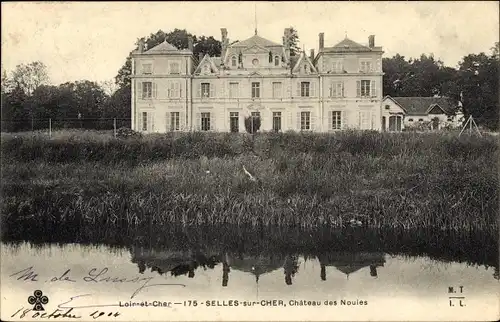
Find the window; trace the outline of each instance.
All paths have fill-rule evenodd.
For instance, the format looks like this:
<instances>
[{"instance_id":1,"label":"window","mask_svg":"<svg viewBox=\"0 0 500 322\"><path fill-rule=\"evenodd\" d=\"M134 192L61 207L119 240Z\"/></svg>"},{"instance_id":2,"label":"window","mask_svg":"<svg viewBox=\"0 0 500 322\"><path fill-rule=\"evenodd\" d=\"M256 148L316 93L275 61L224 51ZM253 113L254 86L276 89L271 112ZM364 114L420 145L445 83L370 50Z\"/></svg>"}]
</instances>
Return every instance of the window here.
<instances>
[{"instance_id":1,"label":"window","mask_svg":"<svg viewBox=\"0 0 500 322\"><path fill-rule=\"evenodd\" d=\"M175 81L172 81L168 83L167 92L167 97L172 98L176 98L180 97L180 83Z\"/></svg>"},{"instance_id":2,"label":"window","mask_svg":"<svg viewBox=\"0 0 500 322\"><path fill-rule=\"evenodd\" d=\"M401 131L401 121L402 117L400 116L390 116L389 119L389 131Z\"/></svg>"},{"instance_id":3,"label":"window","mask_svg":"<svg viewBox=\"0 0 500 322\"><path fill-rule=\"evenodd\" d=\"M410 122L413 122L413 119L411 118L407 120Z\"/></svg>"},{"instance_id":4,"label":"window","mask_svg":"<svg viewBox=\"0 0 500 322\"><path fill-rule=\"evenodd\" d=\"M371 112L369 111L360 111L359 118L360 127L362 130L366 130L371 129L371 121L370 123L371 117Z\"/></svg>"},{"instance_id":5,"label":"window","mask_svg":"<svg viewBox=\"0 0 500 322\"><path fill-rule=\"evenodd\" d=\"M180 72L179 67L179 63L175 62L176 63L170 63L170 74L179 74Z\"/></svg>"},{"instance_id":6,"label":"window","mask_svg":"<svg viewBox=\"0 0 500 322\"><path fill-rule=\"evenodd\" d=\"M273 112L273 131L277 132L281 131L281 112Z\"/></svg>"},{"instance_id":7,"label":"window","mask_svg":"<svg viewBox=\"0 0 500 322\"><path fill-rule=\"evenodd\" d=\"M360 90L360 96L363 97L368 97L370 96L371 86L371 81L369 80L361 80L360 85L361 85Z\"/></svg>"},{"instance_id":8,"label":"window","mask_svg":"<svg viewBox=\"0 0 500 322\"><path fill-rule=\"evenodd\" d=\"M204 97L210 97L210 83L201 83L201 96Z\"/></svg>"},{"instance_id":9,"label":"window","mask_svg":"<svg viewBox=\"0 0 500 322\"><path fill-rule=\"evenodd\" d=\"M309 112L301 112L300 114L300 118L301 130L310 130L311 128L311 113Z\"/></svg>"},{"instance_id":10,"label":"window","mask_svg":"<svg viewBox=\"0 0 500 322\"><path fill-rule=\"evenodd\" d=\"M366 73L367 73L372 71L372 62L370 61L361 61L360 64L360 71Z\"/></svg>"},{"instance_id":11,"label":"window","mask_svg":"<svg viewBox=\"0 0 500 322\"><path fill-rule=\"evenodd\" d=\"M152 82L143 82L142 85L142 98L145 99L150 99L153 97L152 92L153 89Z\"/></svg>"},{"instance_id":12,"label":"window","mask_svg":"<svg viewBox=\"0 0 500 322\"><path fill-rule=\"evenodd\" d=\"M385 109L388 110L390 109L390 105L385 105Z\"/></svg>"},{"instance_id":13,"label":"window","mask_svg":"<svg viewBox=\"0 0 500 322\"><path fill-rule=\"evenodd\" d=\"M310 95L310 82L301 82L301 97L309 97Z\"/></svg>"},{"instance_id":14,"label":"window","mask_svg":"<svg viewBox=\"0 0 500 322\"><path fill-rule=\"evenodd\" d=\"M279 66L280 58L279 56L275 56L274 59L274 64L275 66Z\"/></svg>"},{"instance_id":15,"label":"window","mask_svg":"<svg viewBox=\"0 0 500 322\"><path fill-rule=\"evenodd\" d=\"M309 67L306 63L303 68L304 69L304 73L308 73L309 71Z\"/></svg>"},{"instance_id":16,"label":"window","mask_svg":"<svg viewBox=\"0 0 500 322\"><path fill-rule=\"evenodd\" d=\"M423 122L424 121L421 117L419 120L419 122Z\"/></svg>"},{"instance_id":17,"label":"window","mask_svg":"<svg viewBox=\"0 0 500 322\"><path fill-rule=\"evenodd\" d=\"M152 74L152 64L150 63L146 64L142 64L142 73L145 74Z\"/></svg>"},{"instance_id":18,"label":"window","mask_svg":"<svg viewBox=\"0 0 500 322\"><path fill-rule=\"evenodd\" d=\"M231 66L236 67L237 65L237 60L236 56L232 56L231 61Z\"/></svg>"},{"instance_id":19,"label":"window","mask_svg":"<svg viewBox=\"0 0 500 322\"><path fill-rule=\"evenodd\" d=\"M229 90L229 94L230 98L238 98L239 96L239 84L237 83L230 83Z\"/></svg>"},{"instance_id":20,"label":"window","mask_svg":"<svg viewBox=\"0 0 500 322\"><path fill-rule=\"evenodd\" d=\"M204 131L209 131L210 129L210 112L204 112L206 113L201 113L201 130Z\"/></svg>"},{"instance_id":21,"label":"window","mask_svg":"<svg viewBox=\"0 0 500 322\"><path fill-rule=\"evenodd\" d=\"M282 96L282 83L280 82L274 82L272 83L273 87L273 98L281 98Z\"/></svg>"},{"instance_id":22,"label":"window","mask_svg":"<svg viewBox=\"0 0 500 322\"><path fill-rule=\"evenodd\" d=\"M255 118L260 118L260 112L251 112L251 116Z\"/></svg>"},{"instance_id":23,"label":"window","mask_svg":"<svg viewBox=\"0 0 500 322\"><path fill-rule=\"evenodd\" d=\"M148 117L147 112L143 112L142 115L142 131L147 131L148 127Z\"/></svg>"},{"instance_id":24,"label":"window","mask_svg":"<svg viewBox=\"0 0 500 322\"><path fill-rule=\"evenodd\" d=\"M340 130L341 128L341 112L339 111L332 111L332 122L331 126L333 130Z\"/></svg>"},{"instance_id":25,"label":"window","mask_svg":"<svg viewBox=\"0 0 500 322\"><path fill-rule=\"evenodd\" d=\"M343 64L342 60L334 60L332 63L332 72L339 73L343 72Z\"/></svg>"},{"instance_id":26,"label":"window","mask_svg":"<svg viewBox=\"0 0 500 322\"><path fill-rule=\"evenodd\" d=\"M252 82L252 89L251 87L252 93L251 91L252 98L260 98L260 83L258 82Z\"/></svg>"},{"instance_id":27,"label":"window","mask_svg":"<svg viewBox=\"0 0 500 322\"><path fill-rule=\"evenodd\" d=\"M170 130L173 131L179 131L180 129L180 112L171 112L170 115Z\"/></svg>"},{"instance_id":28,"label":"window","mask_svg":"<svg viewBox=\"0 0 500 322\"><path fill-rule=\"evenodd\" d=\"M239 132L239 113L237 112L230 112L230 131L233 132Z\"/></svg>"},{"instance_id":29,"label":"window","mask_svg":"<svg viewBox=\"0 0 500 322\"><path fill-rule=\"evenodd\" d=\"M342 81L333 81L331 85L330 92L330 97L343 97L344 95L344 85Z\"/></svg>"}]
</instances>

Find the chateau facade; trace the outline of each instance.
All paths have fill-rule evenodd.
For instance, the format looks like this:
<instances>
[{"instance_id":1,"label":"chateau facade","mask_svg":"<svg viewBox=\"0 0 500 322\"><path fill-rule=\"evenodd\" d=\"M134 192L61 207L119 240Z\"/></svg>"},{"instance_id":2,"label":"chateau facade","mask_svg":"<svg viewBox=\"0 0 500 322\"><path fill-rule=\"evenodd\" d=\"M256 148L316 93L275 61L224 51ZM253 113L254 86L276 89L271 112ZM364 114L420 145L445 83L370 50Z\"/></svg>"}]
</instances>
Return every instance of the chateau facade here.
<instances>
[{"instance_id":1,"label":"chateau facade","mask_svg":"<svg viewBox=\"0 0 500 322\"><path fill-rule=\"evenodd\" d=\"M290 28L285 29L282 44L276 43L261 37L257 33L248 39L229 44L227 29L221 28L222 44L221 57L193 57L193 40L189 39L189 48L180 50L165 41L146 51L142 42L132 54L132 73L131 77L132 95L132 129L143 132L196 131L245 132L244 119L249 116L259 116L261 120L260 131L307 131L326 132L347 129L365 129L382 130L382 47L376 47L374 35L369 37L368 45L362 45L346 38L331 47L324 47L324 33L319 34L319 54L301 52L294 56L290 55Z\"/></svg>"}]
</instances>

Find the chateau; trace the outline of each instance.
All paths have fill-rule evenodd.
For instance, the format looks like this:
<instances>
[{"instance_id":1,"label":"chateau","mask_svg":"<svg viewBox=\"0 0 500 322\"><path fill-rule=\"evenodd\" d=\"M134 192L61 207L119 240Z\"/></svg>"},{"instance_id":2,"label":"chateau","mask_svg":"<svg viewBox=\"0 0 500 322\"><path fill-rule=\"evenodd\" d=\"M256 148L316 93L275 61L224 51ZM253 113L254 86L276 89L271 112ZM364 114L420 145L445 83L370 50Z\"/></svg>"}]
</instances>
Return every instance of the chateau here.
<instances>
[{"instance_id":1,"label":"chateau","mask_svg":"<svg viewBox=\"0 0 500 322\"><path fill-rule=\"evenodd\" d=\"M292 57L290 47L291 30L286 27L281 44L262 38L257 32L250 38L230 44L227 29L221 28L222 57L193 56L193 40L189 39L189 48L180 50L166 41L146 51L142 42L132 54L132 105L132 129L144 132L193 131L245 132L244 119L249 116L259 116L261 120L260 131L309 131L324 132L348 129L382 129L382 48L375 45L375 36L369 36L367 45L363 45L346 38L330 48L324 45L324 33L319 33L319 51L316 56L312 49L309 56L303 51Z\"/></svg>"}]
</instances>

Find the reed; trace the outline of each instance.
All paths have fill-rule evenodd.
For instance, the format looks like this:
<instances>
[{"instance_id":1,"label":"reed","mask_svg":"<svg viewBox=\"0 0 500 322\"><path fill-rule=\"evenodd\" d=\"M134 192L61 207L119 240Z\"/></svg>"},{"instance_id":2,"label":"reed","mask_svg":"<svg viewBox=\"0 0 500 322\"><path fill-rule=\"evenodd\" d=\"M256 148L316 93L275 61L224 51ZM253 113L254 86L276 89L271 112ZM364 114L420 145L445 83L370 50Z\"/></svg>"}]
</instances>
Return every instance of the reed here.
<instances>
[{"instance_id":1,"label":"reed","mask_svg":"<svg viewBox=\"0 0 500 322\"><path fill-rule=\"evenodd\" d=\"M244 134L200 133L173 133L129 139L116 139L106 134L88 133L82 136L72 133L49 139L41 135L2 135L2 233L12 236L20 234L54 234L69 230L75 237L89 229L129 233L173 225L188 227L230 225L270 228L275 227L293 227L307 230L323 228L341 228L349 226L351 219L361 222L361 226L379 229L416 229L429 228L445 231L479 231L495 236L498 231L498 177L497 172L498 146L495 138L413 133L340 132L333 134L268 133L256 135L254 139ZM254 183L242 170L243 165L258 179Z\"/></svg>"}]
</instances>

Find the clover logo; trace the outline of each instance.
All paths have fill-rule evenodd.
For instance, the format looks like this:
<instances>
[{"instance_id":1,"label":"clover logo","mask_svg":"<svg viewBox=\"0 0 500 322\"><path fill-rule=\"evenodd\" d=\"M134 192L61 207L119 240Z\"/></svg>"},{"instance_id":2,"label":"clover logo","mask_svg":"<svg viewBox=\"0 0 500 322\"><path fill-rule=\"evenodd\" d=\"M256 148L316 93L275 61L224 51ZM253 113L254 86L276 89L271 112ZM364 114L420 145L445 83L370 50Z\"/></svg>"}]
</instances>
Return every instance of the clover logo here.
<instances>
[{"instance_id":1,"label":"clover logo","mask_svg":"<svg viewBox=\"0 0 500 322\"><path fill-rule=\"evenodd\" d=\"M28 297L28 303L32 305L34 305L33 310L36 311L43 311L45 310L43 306L49 302L49 300L47 296L43 295L43 292L40 290L36 290L35 292L34 290L34 295Z\"/></svg>"}]
</instances>

